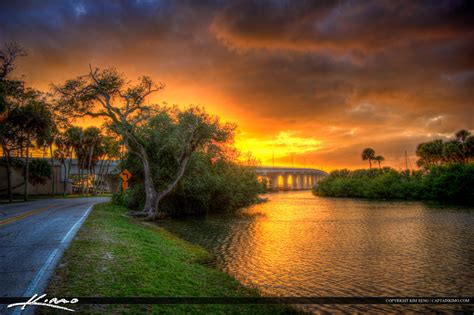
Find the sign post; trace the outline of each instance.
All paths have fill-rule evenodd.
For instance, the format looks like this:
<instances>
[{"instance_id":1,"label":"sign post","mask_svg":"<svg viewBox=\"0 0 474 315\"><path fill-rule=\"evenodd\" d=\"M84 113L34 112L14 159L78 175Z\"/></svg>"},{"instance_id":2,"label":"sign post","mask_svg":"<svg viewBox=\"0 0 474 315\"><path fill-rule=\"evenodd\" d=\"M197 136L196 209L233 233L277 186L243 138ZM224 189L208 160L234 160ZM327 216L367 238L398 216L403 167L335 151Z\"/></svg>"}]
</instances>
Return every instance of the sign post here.
<instances>
[{"instance_id":1,"label":"sign post","mask_svg":"<svg viewBox=\"0 0 474 315\"><path fill-rule=\"evenodd\" d=\"M122 191L125 191L128 187L128 182L132 175L127 169L125 169L118 175L121 177L122 181Z\"/></svg>"}]
</instances>

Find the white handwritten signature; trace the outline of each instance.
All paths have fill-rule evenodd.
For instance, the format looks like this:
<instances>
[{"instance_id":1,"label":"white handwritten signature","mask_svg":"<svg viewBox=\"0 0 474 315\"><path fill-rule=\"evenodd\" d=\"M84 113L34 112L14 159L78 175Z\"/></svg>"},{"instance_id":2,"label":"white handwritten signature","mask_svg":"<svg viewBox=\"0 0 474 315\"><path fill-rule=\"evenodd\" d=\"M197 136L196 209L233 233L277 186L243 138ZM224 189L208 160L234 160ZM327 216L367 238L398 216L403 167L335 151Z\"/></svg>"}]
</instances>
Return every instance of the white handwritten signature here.
<instances>
[{"instance_id":1,"label":"white handwritten signature","mask_svg":"<svg viewBox=\"0 0 474 315\"><path fill-rule=\"evenodd\" d=\"M59 299L54 297L50 299L45 298L47 294L44 294L38 297L38 294L34 294L27 302L23 302L10 304L6 307L9 308L19 306L21 306L21 310L24 310L28 306L45 306L53 308L60 309L67 311L75 312L75 310L62 306L57 304L74 304L78 302L78 298L74 298L70 300L64 299Z\"/></svg>"}]
</instances>

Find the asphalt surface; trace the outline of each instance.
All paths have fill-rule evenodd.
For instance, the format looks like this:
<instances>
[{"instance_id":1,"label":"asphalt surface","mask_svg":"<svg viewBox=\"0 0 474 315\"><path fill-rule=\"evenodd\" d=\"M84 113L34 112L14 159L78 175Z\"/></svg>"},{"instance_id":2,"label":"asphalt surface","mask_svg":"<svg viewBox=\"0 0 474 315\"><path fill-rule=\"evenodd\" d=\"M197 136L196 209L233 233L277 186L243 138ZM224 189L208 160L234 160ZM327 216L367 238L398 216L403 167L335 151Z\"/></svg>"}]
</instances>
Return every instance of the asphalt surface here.
<instances>
[{"instance_id":1,"label":"asphalt surface","mask_svg":"<svg viewBox=\"0 0 474 315\"><path fill-rule=\"evenodd\" d=\"M26 202L0 205L0 297L32 297L35 293L40 294L44 291L53 272L64 251L68 247L74 236L86 218L94 204L108 201L110 198L66 198L64 199L48 199ZM0 305L0 314L12 313L12 308L6 310L6 305ZM18 313L19 307L14 312Z\"/></svg>"}]
</instances>

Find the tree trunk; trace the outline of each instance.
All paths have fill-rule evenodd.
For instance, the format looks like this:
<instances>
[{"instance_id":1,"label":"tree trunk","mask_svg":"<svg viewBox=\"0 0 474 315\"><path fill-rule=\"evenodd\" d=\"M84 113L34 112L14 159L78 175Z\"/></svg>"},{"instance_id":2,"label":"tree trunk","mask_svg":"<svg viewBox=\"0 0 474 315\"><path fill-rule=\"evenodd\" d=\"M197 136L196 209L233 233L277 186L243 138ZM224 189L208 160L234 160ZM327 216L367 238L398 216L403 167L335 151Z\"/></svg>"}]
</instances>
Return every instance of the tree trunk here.
<instances>
[{"instance_id":1,"label":"tree trunk","mask_svg":"<svg viewBox=\"0 0 474 315\"><path fill-rule=\"evenodd\" d=\"M371 169L371 159L370 158L368 159L369 163L369 169Z\"/></svg>"},{"instance_id":2,"label":"tree trunk","mask_svg":"<svg viewBox=\"0 0 474 315\"><path fill-rule=\"evenodd\" d=\"M92 158L94 147L94 145L92 145L90 150L88 162L87 171L87 177L86 192L87 196L89 193L89 184L92 171L91 164L92 166Z\"/></svg>"},{"instance_id":3,"label":"tree trunk","mask_svg":"<svg viewBox=\"0 0 474 315\"><path fill-rule=\"evenodd\" d=\"M54 158L52 146L52 144L49 145L51 160L51 164L52 168L51 172L52 178L51 180L52 184L52 196L55 196L56 190L55 179L56 179L55 175Z\"/></svg>"},{"instance_id":4,"label":"tree trunk","mask_svg":"<svg viewBox=\"0 0 474 315\"><path fill-rule=\"evenodd\" d=\"M69 158L68 165L66 168L66 164L64 161L65 172L65 176L63 185L64 189L63 195L66 196L67 196L67 185L70 173L71 166L72 164L73 154L73 150L71 149L69 154Z\"/></svg>"},{"instance_id":5,"label":"tree trunk","mask_svg":"<svg viewBox=\"0 0 474 315\"><path fill-rule=\"evenodd\" d=\"M137 155L142 160L144 172L144 182L146 197L145 201L145 205L142 211L133 213L139 216L143 216L148 217L150 216L154 217L156 207L158 203L158 194L155 189L150 165L148 155L145 149L138 141L134 141L138 147L138 151L132 149L129 143L129 137L134 137L127 134L124 138L124 143L128 150L132 153Z\"/></svg>"},{"instance_id":6,"label":"tree trunk","mask_svg":"<svg viewBox=\"0 0 474 315\"><path fill-rule=\"evenodd\" d=\"M5 157L7 176L7 182L8 198L9 202L13 202L12 189L12 170L10 158L10 153L5 142L6 141L2 141L2 149Z\"/></svg>"},{"instance_id":7,"label":"tree trunk","mask_svg":"<svg viewBox=\"0 0 474 315\"><path fill-rule=\"evenodd\" d=\"M78 171L80 183L79 194L82 195L83 193L83 179L82 168L81 170L79 159L78 161Z\"/></svg>"},{"instance_id":8,"label":"tree trunk","mask_svg":"<svg viewBox=\"0 0 474 315\"><path fill-rule=\"evenodd\" d=\"M97 175L93 182L93 195L97 195L97 189L98 187L101 183L101 181L103 170L104 159L101 159L99 162L99 171Z\"/></svg>"},{"instance_id":9,"label":"tree trunk","mask_svg":"<svg viewBox=\"0 0 474 315\"><path fill-rule=\"evenodd\" d=\"M26 158L25 173L25 177L24 175L25 180L24 197L24 201L27 201L28 199L28 190L29 170L29 151L30 143L29 136L27 140L26 153Z\"/></svg>"},{"instance_id":10,"label":"tree trunk","mask_svg":"<svg viewBox=\"0 0 474 315\"><path fill-rule=\"evenodd\" d=\"M142 154L144 153L142 160L144 168L144 181L146 197L145 204L143 211L144 215L148 216L155 211L155 206L157 201L158 195L155 189L152 177L151 169L149 163L148 158L146 154L142 148Z\"/></svg>"},{"instance_id":11,"label":"tree trunk","mask_svg":"<svg viewBox=\"0 0 474 315\"><path fill-rule=\"evenodd\" d=\"M159 204L163 198L167 196L176 186L183 176L190 158L191 154L187 154L189 155L184 156L182 160L175 178L165 189L157 194L155 202L153 209L149 209L147 213L147 220L155 220L164 217L165 214L159 211Z\"/></svg>"},{"instance_id":12,"label":"tree trunk","mask_svg":"<svg viewBox=\"0 0 474 315\"><path fill-rule=\"evenodd\" d=\"M144 183L146 196L145 205L143 210L134 214L141 216L146 216L154 211L158 196L158 194L155 189L148 157L147 153L144 147L137 142L136 143L139 148L139 152L133 150L129 144L129 137L128 135L124 137L124 143L128 150L132 153L136 154L142 160L144 171Z\"/></svg>"},{"instance_id":13,"label":"tree trunk","mask_svg":"<svg viewBox=\"0 0 474 315\"><path fill-rule=\"evenodd\" d=\"M80 173L81 185L80 194L83 195L84 195L84 168L82 167L86 166L82 164L84 164L82 160L80 163L78 159L78 166L80 166Z\"/></svg>"},{"instance_id":14,"label":"tree trunk","mask_svg":"<svg viewBox=\"0 0 474 315\"><path fill-rule=\"evenodd\" d=\"M111 163L109 159L106 163L106 167L105 174L104 185L106 182L107 178L109 174L109 170L110 164Z\"/></svg>"},{"instance_id":15,"label":"tree trunk","mask_svg":"<svg viewBox=\"0 0 474 315\"><path fill-rule=\"evenodd\" d=\"M101 162L99 170L98 186L95 194L99 194L103 189L105 181L104 180L104 176L106 164L106 158L105 155ZM98 190L101 189L100 191Z\"/></svg>"},{"instance_id":16,"label":"tree trunk","mask_svg":"<svg viewBox=\"0 0 474 315\"><path fill-rule=\"evenodd\" d=\"M66 196L67 182L67 170L66 161L63 159L62 158L61 165L64 170L63 185L63 196Z\"/></svg>"}]
</instances>

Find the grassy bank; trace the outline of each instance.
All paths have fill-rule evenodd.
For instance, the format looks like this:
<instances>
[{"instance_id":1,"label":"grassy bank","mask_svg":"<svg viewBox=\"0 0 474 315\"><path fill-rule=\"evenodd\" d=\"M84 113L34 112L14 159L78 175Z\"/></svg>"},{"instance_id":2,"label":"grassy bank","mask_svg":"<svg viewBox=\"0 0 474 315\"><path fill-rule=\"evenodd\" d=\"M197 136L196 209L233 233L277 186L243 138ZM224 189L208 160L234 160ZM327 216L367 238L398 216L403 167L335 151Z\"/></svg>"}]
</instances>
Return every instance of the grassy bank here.
<instances>
[{"instance_id":1,"label":"grassy bank","mask_svg":"<svg viewBox=\"0 0 474 315\"><path fill-rule=\"evenodd\" d=\"M90 296L125 297L135 296L146 297L175 296L257 296L257 291L244 287L230 276L205 264L210 260L209 254L202 248L192 245L182 240L153 224L139 221L127 216L127 208L109 203L95 206L89 217L64 255L46 292L50 295L59 297ZM180 313L224 314L233 313L263 313L288 313L293 311L288 308L279 306L227 305L184 305L164 306L150 305L146 306L106 305L102 306L75 306L75 308L88 313L150 312L175 314Z\"/></svg>"}]
</instances>

